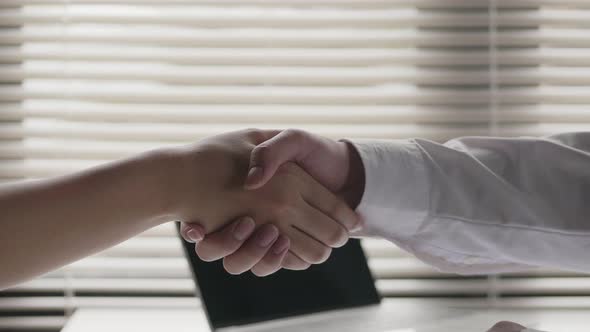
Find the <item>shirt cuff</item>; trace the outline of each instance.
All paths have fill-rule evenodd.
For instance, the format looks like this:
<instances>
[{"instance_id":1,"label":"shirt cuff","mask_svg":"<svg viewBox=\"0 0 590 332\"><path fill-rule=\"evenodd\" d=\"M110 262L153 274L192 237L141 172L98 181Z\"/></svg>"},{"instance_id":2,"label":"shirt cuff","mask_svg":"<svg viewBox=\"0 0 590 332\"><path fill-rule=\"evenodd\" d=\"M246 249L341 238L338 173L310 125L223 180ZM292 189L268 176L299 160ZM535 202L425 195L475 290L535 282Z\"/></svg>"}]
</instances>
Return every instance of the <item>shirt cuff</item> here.
<instances>
[{"instance_id":1,"label":"shirt cuff","mask_svg":"<svg viewBox=\"0 0 590 332\"><path fill-rule=\"evenodd\" d=\"M349 140L358 152L363 163L365 174L365 189L357 211L363 222L363 228L354 236L374 236L383 237L393 241L400 245L415 234L428 215L429 201L429 183L421 149L414 140Z\"/></svg>"}]
</instances>

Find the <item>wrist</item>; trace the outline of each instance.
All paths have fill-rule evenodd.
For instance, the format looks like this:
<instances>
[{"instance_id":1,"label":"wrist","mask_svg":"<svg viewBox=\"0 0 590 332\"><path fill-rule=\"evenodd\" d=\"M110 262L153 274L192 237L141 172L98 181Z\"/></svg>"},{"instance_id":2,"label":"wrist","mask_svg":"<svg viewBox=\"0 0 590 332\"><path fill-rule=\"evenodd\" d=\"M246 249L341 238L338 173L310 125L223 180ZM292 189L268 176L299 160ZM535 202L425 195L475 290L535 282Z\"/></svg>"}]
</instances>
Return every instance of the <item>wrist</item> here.
<instances>
[{"instance_id":1,"label":"wrist","mask_svg":"<svg viewBox=\"0 0 590 332\"><path fill-rule=\"evenodd\" d=\"M188 176L194 177L198 173L196 170L189 174L186 159L190 157L185 154L178 148L163 148L144 153L138 157L141 164L142 176L149 184L150 188L154 188L152 200L146 203L152 211L156 223L160 224L172 221L184 221L182 217L182 207L184 198L181 196L185 186L183 182L191 181L194 185L198 185L199 182L187 177Z\"/></svg>"},{"instance_id":2,"label":"wrist","mask_svg":"<svg viewBox=\"0 0 590 332\"><path fill-rule=\"evenodd\" d=\"M348 170L346 180L342 190L342 195L350 207L354 210L358 206L363 196L365 185L365 172L362 160L358 152L352 143L347 141L342 141L346 146L348 157Z\"/></svg>"},{"instance_id":3,"label":"wrist","mask_svg":"<svg viewBox=\"0 0 590 332\"><path fill-rule=\"evenodd\" d=\"M204 229L208 233L217 229L229 219L224 216L229 212L223 202L233 198L231 191L227 187L238 187L234 182L235 164L227 161L229 157L227 151L222 151L221 146L203 141L195 144L158 150L153 152L156 161L153 171L156 179L158 190L159 219L163 222L178 221L189 223L198 222ZM247 171L247 163L242 168ZM232 177L228 178L229 173Z\"/></svg>"}]
</instances>

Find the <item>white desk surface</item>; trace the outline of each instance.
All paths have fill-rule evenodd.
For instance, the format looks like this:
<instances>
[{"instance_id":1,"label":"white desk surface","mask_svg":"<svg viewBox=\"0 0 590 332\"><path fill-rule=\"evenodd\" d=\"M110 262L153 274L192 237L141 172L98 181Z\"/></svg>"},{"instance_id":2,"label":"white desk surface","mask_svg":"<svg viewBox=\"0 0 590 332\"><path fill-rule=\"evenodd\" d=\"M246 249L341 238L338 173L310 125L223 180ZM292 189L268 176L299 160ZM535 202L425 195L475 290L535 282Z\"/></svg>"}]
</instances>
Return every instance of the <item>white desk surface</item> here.
<instances>
[{"instance_id":1,"label":"white desk surface","mask_svg":"<svg viewBox=\"0 0 590 332\"><path fill-rule=\"evenodd\" d=\"M484 332L497 322L503 320L511 320L535 329L553 332L584 332L589 331L590 316L588 310L544 309L497 309L491 310L442 307L426 301L410 301L401 299L384 301L380 306L316 314L236 328L223 329L223 331L241 332L264 331L278 331L284 332L299 331L336 331L340 332L357 331L369 332L373 331L388 332L433 332L437 331L450 332ZM192 309L178 309L136 308L109 309L91 308L79 309L72 317L61 332L126 332L131 331L154 332L168 331L181 332L205 332L209 330L205 315L199 307Z\"/></svg>"}]
</instances>

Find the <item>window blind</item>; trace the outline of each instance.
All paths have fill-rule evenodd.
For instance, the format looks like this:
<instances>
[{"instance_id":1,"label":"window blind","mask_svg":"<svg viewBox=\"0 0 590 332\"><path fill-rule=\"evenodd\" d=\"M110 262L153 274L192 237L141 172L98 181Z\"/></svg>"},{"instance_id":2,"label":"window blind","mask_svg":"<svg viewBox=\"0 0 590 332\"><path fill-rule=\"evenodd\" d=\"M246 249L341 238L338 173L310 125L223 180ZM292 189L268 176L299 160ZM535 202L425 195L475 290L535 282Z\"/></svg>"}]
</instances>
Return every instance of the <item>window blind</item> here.
<instances>
[{"instance_id":1,"label":"window blind","mask_svg":"<svg viewBox=\"0 0 590 332\"><path fill-rule=\"evenodd\" d=\"M4 0L0 2L0 181L17 181L66 173L155 147L190 142L212 134L247 127L276 128L298 127L334 138L350 137L389 138L423 137L439 141L466 135L544 135L565 131L590 129L590 2L581 0L285 0L177 0L167 1L145 0ZM4 292L0 293L0 330L58 330L75 308L103 306L145 306L198 307L192 280L172 225L163 225L101 253ZM590 278L562 271L539 270L499 276L464 278L438 273L383 240L365 240L364 245L380 292L385 296L428 297L449 303L512 306L590 307Z\"/></svg>"}]
</instances>

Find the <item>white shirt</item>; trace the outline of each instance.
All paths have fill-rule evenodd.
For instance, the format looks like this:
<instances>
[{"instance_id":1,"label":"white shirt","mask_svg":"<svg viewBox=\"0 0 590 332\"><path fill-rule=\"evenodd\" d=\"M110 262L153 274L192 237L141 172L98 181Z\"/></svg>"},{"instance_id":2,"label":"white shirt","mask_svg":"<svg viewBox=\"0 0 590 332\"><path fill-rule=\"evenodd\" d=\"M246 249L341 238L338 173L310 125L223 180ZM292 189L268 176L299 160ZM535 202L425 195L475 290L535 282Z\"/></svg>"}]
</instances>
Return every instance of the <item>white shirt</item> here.
<instances>
[{"instance_id":1,"label":"white shirt","mask_svg":"<svg viewBox=\"0 0 590 332\"><path fill-rule=\"evenodd\" d=\"M363 235L382 237L394 242L423 261L443 271L465 274L517 271L539 266L585 272L590 272L590 260L587 253L590 248L590 132L565 134L544 138L510 138L466 137L440 144L421 139L387 141L383 140L352 140L364 164L366 181L364 194L357 210L364 220Z\"/></svg>"}]
</instances>

